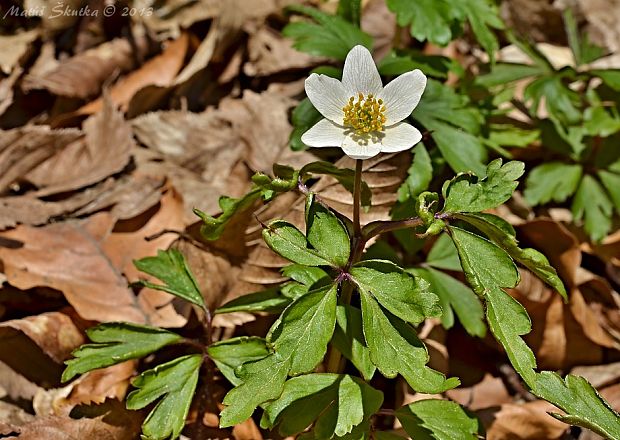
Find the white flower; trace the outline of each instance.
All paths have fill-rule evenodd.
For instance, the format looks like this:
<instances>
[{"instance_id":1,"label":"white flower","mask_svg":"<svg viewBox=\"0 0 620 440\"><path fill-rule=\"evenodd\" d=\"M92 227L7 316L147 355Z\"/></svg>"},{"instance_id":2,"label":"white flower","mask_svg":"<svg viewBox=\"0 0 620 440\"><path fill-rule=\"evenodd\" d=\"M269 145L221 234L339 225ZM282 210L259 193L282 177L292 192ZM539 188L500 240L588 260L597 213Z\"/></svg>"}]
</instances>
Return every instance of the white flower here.
<instances>
[{"instance_id":1,"label":"white flower","mask_svg":"<svg viewBox=\"0 0 620 440\"><path fill-rule=\"evenodd\" d=\"M426 85L426 76L418 69L400 75L383 88L380 76L370 53L365 47L359 45L350 50L346 58L343 71L342 82L325 75L311 74L305 82L305 89L308 97L317 110L325 117L302 135L301 140L310 147L341 147L345 154L355 159L367 159L383 152L399 152L410 148L421 140L421 133L414 126L402 121L410 115L419 102Z\"/></svg>"}]
</instances>

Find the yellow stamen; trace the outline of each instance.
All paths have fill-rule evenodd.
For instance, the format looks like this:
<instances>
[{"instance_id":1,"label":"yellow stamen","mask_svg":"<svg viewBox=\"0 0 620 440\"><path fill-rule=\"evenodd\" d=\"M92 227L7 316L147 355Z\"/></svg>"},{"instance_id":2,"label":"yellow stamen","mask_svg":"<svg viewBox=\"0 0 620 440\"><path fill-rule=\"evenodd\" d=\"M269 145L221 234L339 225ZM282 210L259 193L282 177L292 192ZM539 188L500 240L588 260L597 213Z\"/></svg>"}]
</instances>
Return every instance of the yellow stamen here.
<instances>
[{"instance_id":1,"label":"yellow stamen","mask_svg":"<svg viewBox=\"0 0 620 440\"><path fill-rule=\"evenodd\" d=\"M382 99L376 99L371 93L366 97L360 92L355 102L355 97L350 97L347 105L342 108L344 113L343 124L352 128L359 134L372 132L382 131L386 120L385 112L386 108Z\"/></svg>"}]
</instances>

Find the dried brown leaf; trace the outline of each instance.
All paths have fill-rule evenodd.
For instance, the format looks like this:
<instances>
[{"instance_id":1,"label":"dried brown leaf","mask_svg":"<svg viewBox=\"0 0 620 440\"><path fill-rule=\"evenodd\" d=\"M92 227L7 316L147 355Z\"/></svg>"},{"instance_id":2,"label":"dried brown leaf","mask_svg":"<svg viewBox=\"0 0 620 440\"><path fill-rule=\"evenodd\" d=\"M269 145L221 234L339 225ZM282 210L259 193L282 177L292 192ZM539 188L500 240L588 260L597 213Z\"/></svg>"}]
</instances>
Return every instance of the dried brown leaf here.
<instances>
[{"instance_id":1,"label":"dried brown leaf","mask_svg":"<svg viewBox=\"0 0 620 440\"><path fill-rule=\"evenodd\" d=\"M131 128L125 121L122 113L117 110L111 100L106 97L102 109L96 114L88 118L83 124L84 138L67 146L62 152L49 159L28 174L27 178L41 189L37 195L42 196L74 190L100 181L113 174L120 172L129 162L131 151L134 145Z\"/></svg>"},{"instance_id":2,"label":"dried brown leaf","mask_svg":"<svg viewBox=\"0 0 620 440\"><path fill-rule=\"evenodd\" d=\"M42 72L32 71L24 79L22 86L25 91L36 89L45 89L57 95L80 98L84 99L100 93L102 85L113 74L126 72L133 67L136 59L140 59L146 55L146 38L136 38L132 45L127 39L115 39L56 63L55 67Z\"/></svg>"},{"instance_id":3,"label":"dried brown leaf","mask_svg":"<svg viewBox=\"0 0 620 440\"><path fill-rule=\"evenodd\" d=\"M29 30L31 31L20 32L13 35L0 35L0 71L7 75L11 73L15 67L19 64L21 60L27 53L31 47L31 45L39 36L39 30Z\"/></svg>"},{"instance_id":4,"label":"dried brown leaf","mask_svg":"<svg viewBox=\"0 0 620 440\"><path fill-rule=\"evenodd\" d=\"M57 312L51 312L39 315L7 321L0 324L0 360L30 380L43 385L52 385L58 382L63 367L62 362L70 356L71 351L83 343L84 339L81 332L67 315Z\"/></svg>"},{"instance_id":5,"label":"dried brown leaf","mask_svg":"<svg viewBox=\"0 0 620 440\"><path fill-rule=\"evenodd\" d=\"M145 322L145 315L136 303L136 299L122 275L114 266L102 249L100 242L113 227L114 219L108 214L102 213L91 217L87 222L70 222L54 224L38 228L27 226L19 226L13 230L0 233L0 237L16 245L9 247L0 247L0 256L8 282L17 288L26 289L38 286L50 287L61 291L82 318L97 321L119 320L135 322Z\"/></svg>"}]
</instances>

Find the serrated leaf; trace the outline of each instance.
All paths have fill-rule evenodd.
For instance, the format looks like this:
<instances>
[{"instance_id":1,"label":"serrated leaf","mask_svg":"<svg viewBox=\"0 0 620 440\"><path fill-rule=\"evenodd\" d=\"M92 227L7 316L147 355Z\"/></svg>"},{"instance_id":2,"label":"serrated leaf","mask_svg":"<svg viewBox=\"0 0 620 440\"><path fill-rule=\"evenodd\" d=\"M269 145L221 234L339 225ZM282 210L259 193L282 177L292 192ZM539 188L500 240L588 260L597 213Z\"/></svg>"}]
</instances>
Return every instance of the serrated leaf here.
<instances>
[{"instance_id":1,"label":"serrated leaf","mask_svg":"<svg viewBox=\"0 0 620 440\"><path fill-rule=\"evenodd\" d=\"M183 339L180 335L160 328L123 322L119 323L103 323L86 330L87 335L93 343L82 345L71 354L75 357L64 362L67 366L62 375L62 382L66 382L75 376L92 370L117 364L127 360L140 358L154 352L167 345L178 342Z\"/></svg>"},{"instance_id":2,"label":"serrated leaf","mask_svg":"<svg viewBox=\"0 0 620 440\"><path fill-rule=\"evenodd\" d=\"M497 221L500 218L489 214L457 214L455 217L469 223L481 231L490 239L503 249L514 259L526 267L559 293L566 300L568 299L566 290L556 271L549 263L546 257L537 250L530 248L520 249L514 235L514 231L510 232L498 226Z\"/></svg>"},{"instance_id":3,"label":"serrated leaf","mask_svg":"<svg viewBox=\"0 0 620 440\"><path fill-rule=\"evenodd\" d=\"M583 377L568 375L564 380L554 372L545 371L538 374L536 380L535 393L540 397L551 402L563 410L567 414L550 414L558 419L567 423L587 428L606 438L613 439L620 439L620 416L597 392Z\"/></svg>"},{"instance_id":4,"label":"serrated leaf","mask_svg":"<svg viewBox=\"0 0 620 440\"><path fill-rule=\"evenodd\" d=\"M323 256L315 249L309 248L305 236L293 225L282 220L276 220L269 223L263 230L263 237L267 245L275 252L287 259L295 263L311 266L329 266L333 263Z\"/></svg>"},{"instance_id":5,"label":"serrated leaf","mask_svg":"<svg viewBox=\"0 0 620 440\"><path fill-rule=\"evenodd\" d=\"M347 168L340 168L329 162L321 161L316 161L305 165L301 168L300 173L301 178L305 180L314 174L318 174L329 175L335 178L348 191L353 195L354 189L354 185L355 171ZM361 185L361 202L362 206L370 206L371 202L371 190L366 182L362 180Z\"/></svg>"},{"instance_id":6,"label":"serrated leaf","mask_svg":"<svg viewBox=\"0 0 620 440\"><path fill-rule=\"evenodd\" d=\"M478 235L453 226L449 226L450 235L456 246L463 270L472 289L480 296L484 296L488 288L495 286L510 288L515 287L519 281L519 273L514 263L508 253L495 244Z\"/></svg>"},{"instance_id":7,"label":"serrated leaf","mask_svg":"<svg viewBox=\"0 0 620 440\"><path fill-rule=\"evenodd\" d=\"M291 299L285 296L280 293L280 288L270 288L265 290L244 295L234 299L224 304L214 311L215 314L229 313L242 311L249 312L259 312L278 313L282 311L291 303Z\"/></svg>"},{"instance_id":8,"label":"serrated leaf","mask_svg":"<svg viewBox=\"0 0 620 440\"><path fill-rule=\"evenodd\" d=\"M413 328L408 324L383 309L371 295L361 292L363 329L366 343L370 351L371 360L385 377L392 378L400 373L412 388L418 392L431 393L439 393L458 386L460 382L457 378L446 379L443 374L426 366L429 358L426 348L418 338Z\"/></svg>"},{"instance_id":9,"label":"serrated leaf","mask_svg":"<svg viewBox=\"0 0 620 440\"><path fill-rule=\"evenodd\" d=\"M361 310L349 305L339 305L337 308L337 324L333 336L332 343L344 357L351 361L362 375L366 381L370 381L374 374L376 368L370 359L370 352L364 341Z\"/></svg>"},{"instance_id":10,"label":"serrated leaf","mask_svg":"<svg viewBox=\"0 0 620 440\"><path fill-rule=\"evenodd\" d=\"M315 421L316 438L325 438L342 437L352 432L353 428L368 420L380 407L383 401L383 394L357 378L346 375L332 374L309 374L287 380L282 395L276 400L265 405L265 412L260 424L264 428L271 428L279 423L279 432L284 436L291 436L299 433Z\"/></svg>"},{"instance_id":11,"label":"serrated leaf","mask_svg":"<svg viewBox=\"0 0 620 440\"><path fill-rule=\"evenodd\" d=\"M236 370L237 376L241 379L242 383L227 393L223 400L223 404L228 406L220 413L220 427L229 427L247 420L260 404L280 397L291 363L290 357L283 357L275 352L260 360L244 364Z\"/></svg>"},{"instance_id":12,"label":"serrated leaf","mask_svg":"<svg viewBox=\"0 0 620 440\"><path fill-rule=\"evenodd\" d=\"M443 327L447 329L452 327L454 323L453 309L456 313L460 322L468 333L473 336L484 337L486 333L486 327L484 321L484 313L482 305L474 292L459 281L452 277L444 273L431 268L425 269L414 269L414 273L423 278L430 283L431 289L440 299L443 312L441 319Z\"/></svg>"},{"instance_id":13,"label":"serrated leaf","mask_svg":"<svg viewBox=\"0 0 620 440\"><path fill-rule=\"evenodd\" d=\"M436 268L454 271L462 271L462 269L456 248L450 236L444 233L445 234L440 235L427 256L426 264Z\"/></svg>"},{"instance_id":14,"label":"serrated leaf","mask_svg":"<svg viewBox=\"0 0 620 440\"><path fill-rule=\"evenodd\" d=\"M490 124L490 130L487 139L484 140L485 144L490 146L498 151L502 151L503 147L518 147L523 148L538 140L541 134L539 130L529 129L522 129L510 124Z\"/></svg>"},{"instance_id":15,"label":"serrated leaf","mask_svg":"<svg viewBox=\"0 0 620 440\"><path fill-rule=\"evenodd\" d=\"M222 212L217 216L211 216L195 208L193 212L201 219L203 223L200 230L202 236L208 240L216 240L222 235L228 222L236 215L245 211L251 207L261 196L261 192L260 188L254 188L240 198L233 198L225 196L220 197L219 201L219 205Z\"/></svg>"},{"instance_id":16,"label":"serrated leaf","mask_svg":"<svg viewBox=\"0 0 620 440\"><path fill-rule=\"evenodd\" d=\"M491 64L495 63L495 53L499 48L499 44L496 37L491 28L499 29L503 29L504 25L498 14L498 10L494 3L487 0L461 0L461 7L469 22L476 38L480 44L485 50L489 56Z\"/></svg>"},{"instance_id":17,"label":"serrated leaf","mask_svg":"<svg viewBox=\"0 0 620 440\"><path fill-rule=\"evenodd\" d=\"M289 23L282 31L283 35L294 40L293 47L300 51L319 56L324 56L344 60L350 49L359 44L363 45L368 48L372 48L372 38L353 24L338 16L328 15L316 9L299 5L291 5L287 9L291 11L311 17L317 23L301 22Z\"/></svg>"},{"instance_id":18,"label":"serrated leaf","mask_svg":"<svg viewBox=\"0 0 620 440\"><path fill-rule=\"evenodd\" d=\"M531 321L524 307L499 287L489 284L485 293L487 321L494 336L504 348L514 368L530 387L534 387L536 374L534 370L536 366L536 360L532 351L521 337L531 331Z\"/></svg>"},{"instance_id":19,"label":"serrated leaf","mask_svg":"<svg viewBox=\"0 0 620 440\"><path fill-rule=\"evenodd\" d=\"M431 159L426 149L422 143L419 144L413 148L414 155L413 160L408 172L408 177L398 190L399 201L403 202L410 198L416 198L419 194L428 189L428 187L432 179L433 171Z\"/></svg>"},{"instance_id":20,"label":"serrated leaf","mask_svg":"<svg viewBox=\"0 0 620 440\"><path fill-rule=\"evenodd\" d=\"M325 271L317 267L312 267L294 264L283 267L282 274L298 282L307 287L310 287L320 280L329 276Z\"/></svg>"},{"instance_id":21,"label":"serrated leaf","mask_svg":"<svg viewBox=\"0 0 620 440\"><path fill-rule=\"evenodd\" d=\"M154 289L164 291L171 294L186 300L203 308L207 308L197 282L194 277L182 253L175 249L170 249L166 251L158 250L157 257L148 257L138 260L134 260L134 264L139 270L152 276L162 281L163 285L153 283L146 281L140 281L145 286Z\"/></svg>"},{"instance_id":22,"label":"serrated leaf","mask_svg":"<svg viewBox=\"0 0 620 440\"><path fill-rule=\"evenodd\" d=\"M605 54L605 49L590 42L587 34L579 35L577 23L571 8L565 8L563 15L569 45L573 54L574 59L577 66L584 64L590 63L604 56Z\"/></svg>"},{"instance_id":23,"label":"serrated leaf","mask_svg":"<svg viewBox=\"0 0 620 440\"><path fill-rule=\"evenodd\" d=\"M311 246L319 251L321 255L330 261L334 266L343 267L347 264L350 253L350 243L348 233L342 222L338 219L334 213L320 203L316 202L314 194L310 193L306 200L306 222L307 240Z\"/></svg>"},{"instance_id":24,"label":"serrated leaf","mask_svg":"<svg viewBox=\"0 0 620 440\"><path fill-rule=\"evenodd\" d=\"M597 172L597 174L603 185L607 191L615 207L616 212L620 215L620 174L603 170Z\"/></svg>"},{"instance_id":25,"label":"serrated leaf","mask_svg":"<svg viewBox=\"0 0 620 440\"><path fill-rule=\"evenodd\" d=\"M489 73L479 76L475 80L476 84L486 87L492 87L509 84L509 83L530 77L543 75L547 70L540 67L542 66L511 63L498 63L494 65Z\"/></svg>"},{"instance_id":26,"label":"serrated leaf","mask_svg":"<svg viewBox=\"0 0 620 440\"><path fill-rule=\"evenodd\" d=\"M524 163L516 161L508 162L502 166L502 159L496 159L487 166L486 176L483 180L470 175L460 175L445 184L442 191L445 201L443 212L447 213L466 212L478 212L497 207L509 199L518 185L517 179L524 173Z\"/></svg>"},{"instance_id":27,"label":"serrated leaf","mask_svg":"<svg viewBox=\"0 0 620 440\"><path fill-rule=\"evenodd\" d=\"M419 0L414 2L407 0L388 0L387 4L390 10L396 14L399 26L410 26L410 32L413 37L419 41L423 41L427 40L433 43L443 46L447 45L452 38L452 33L451 29L452 23L458 17L454 14L458 13L447 0Z\"/></svg>"},{"instance_id":28,"label":"serrated leaf","mask_svg":"<svg viewBox=\"0 0 620 440\"><path fill-rule=\"evenodd\" d=\"M162 398L146 418L142 426L142 438L150 440L176 439L180 434L185 423L196 387L203 355L195 354L181 357L146 371L132 381L132 385L138 389L133 391L128 395L126 404L128 409L141 409L157 400Z\"/></svg>"},{"instance_id":29,"label":"serrated leaf","mask_svg":"<svg viewBox=\"0 0 620 440\"><path fill-rule=\"evenodd\" d=\"M322 361L334 331L336 319L337 285L333 285L307 294L299 298L288 307L271 329L267 339L273 349L282 356L291 358L290 374L294 375L311 371L316 365Z\"/></svg>"},{"instance_id":30,"label":"serrated leaf","mask_svg":"<svg viewBox=\"0 0 620 440\"><path fill-rule=\"evenodd\" d=\"M594 177L585 174L573 199L572 210L575 222L585 218L585 229L593 241L599 241L603 239L611 229L611 218L613 206L604 190Z\"/></svg>"},{"instance_id":31,"label":"serrated leaf","mask_svg":"<svg viewBox=\"0 0 620 440\"><path fill-rule=\"evenodd\" d=\"M480 424L476 418L470 415L458 404L452 401L435 399L427 399L417 401L401 408L396 411L396 416L401 423L405 431L413 438L417 440L475 440L479 438Z\"/></svg>"},{"instance_id":32,"label":"serrated leaf","mask_svg":"<svg viewBox=\"0 0 620 440\"><path fill-rule=\"evenodd\" d=\"M563 83L561 77L557 75L540 77L531 82L524 90L524 99L531 102L530 112L535 115L544 97L546 109L552 116L564 125L578 124L581 121L582 113L579 108L580 99L578 94Z\"/></svg>"},{"instance_id":33,"label":"serrated leaf","mask_svg":"<svg viewBox=\"0 0 620 440\"><path fill-rule=\"evenodd\" d=\"M582 167L578 164L567 164L559 162L550 162L539 165L531 170L526 180L526 186L524 192L524 196L526 200L530 205L535 206L541 204L545 204L553 200L559 203L563 202L576 191L582 175Z\"/></svg>"},{"instance_id":34,"label":"serrated leaf","mask_svg":"<svg viewBox=\"0 0 620 440\"><path fill-rule=\"evenodd\" d=\"M235 371L240 366L245 363L256 361L264 358L269 355L269 351L266 345L264 338L242 336L221 341L211 344L207 350L209 356L214 362L222 374L235 386L239 385L243 382L236 376Z\"/></svg>"},{"instance_id":35,"label":"serrated leaf","mask_svg":"<svg viewBox=\"0 0 620 440\"><path fill-rule=\"evenodd\" d=\"M368 260L355 264L350 271L352 280L362 294L373 296L384 307L392 313L405 321L418 324L428 317L435 317L441 314L438 297L433 293L429 291L429 284L422 279L416 278L389 261L377 260Z\"/></svg>"},{"instance_id":36,"label":"serrated leaf","mask_svg":"<svg viewBox=\"0 0 620 440\"><path fill-rule=\"evenodd\" d=\"M340 0L338 5L338 9L337 11L338 15L358 27L360 26L361 14L361 0Z\"/></svg>"}]
</instances>

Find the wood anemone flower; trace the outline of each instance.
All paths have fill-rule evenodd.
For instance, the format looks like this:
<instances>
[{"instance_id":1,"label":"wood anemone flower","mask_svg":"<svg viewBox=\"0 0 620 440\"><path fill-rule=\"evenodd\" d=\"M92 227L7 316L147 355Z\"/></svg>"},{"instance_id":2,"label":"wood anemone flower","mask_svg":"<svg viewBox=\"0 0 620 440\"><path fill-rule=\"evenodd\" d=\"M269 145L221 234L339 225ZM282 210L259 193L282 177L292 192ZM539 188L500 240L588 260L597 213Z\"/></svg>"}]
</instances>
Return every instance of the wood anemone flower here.
<instances>
[{"instance_id":1,"label":"wood anemone flower","mask_svg":"<svg viewBox=\"0 0 620 440\"><path fill-rule=\"evenodd\" d=\"M410 115L419 102L425 88L427 80L426 76L418 69L400 75L384 87L377 69L370 53L365 47L358 45L351 49L346 58L341 81L322 74L311 74L305 82L305 88L308 98L324 118L303 134L301 140L310 147L339 147L350 157L356 159L368 159L382 152L397 152L409 149L421 140L421 133L414 126L402 121Z\"/></svg>"}]
</instances>

